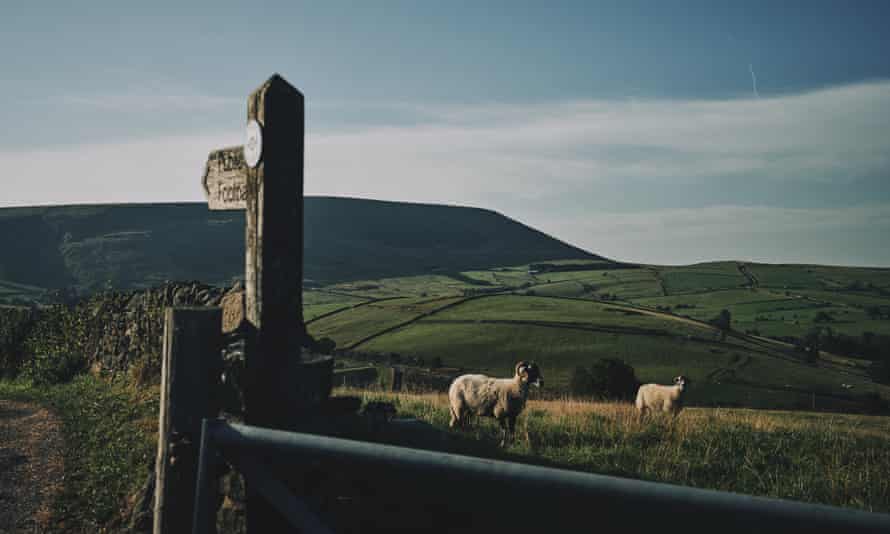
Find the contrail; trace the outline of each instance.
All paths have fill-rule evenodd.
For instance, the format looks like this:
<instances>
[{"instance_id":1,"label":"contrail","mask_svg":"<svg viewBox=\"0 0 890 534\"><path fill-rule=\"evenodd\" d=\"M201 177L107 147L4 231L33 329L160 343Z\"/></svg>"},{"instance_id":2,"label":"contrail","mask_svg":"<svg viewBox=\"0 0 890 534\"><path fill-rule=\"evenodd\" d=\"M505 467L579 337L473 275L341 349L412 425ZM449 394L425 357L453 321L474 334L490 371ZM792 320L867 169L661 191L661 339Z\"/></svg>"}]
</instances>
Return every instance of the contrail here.
<instances>
[{"instance_id":1,"label":"contrail","mask_svg":"<svg viewBox=\"0 0 890 534\"><path fill-rule=\"evenodd\" d=\"M753 65L749 62L749 70L751 75L752 81L753 91L754 95L758 98L760 98L760 96L757 87L757 82L756 75L753 69Z\"/></svg>"}]
</instances>

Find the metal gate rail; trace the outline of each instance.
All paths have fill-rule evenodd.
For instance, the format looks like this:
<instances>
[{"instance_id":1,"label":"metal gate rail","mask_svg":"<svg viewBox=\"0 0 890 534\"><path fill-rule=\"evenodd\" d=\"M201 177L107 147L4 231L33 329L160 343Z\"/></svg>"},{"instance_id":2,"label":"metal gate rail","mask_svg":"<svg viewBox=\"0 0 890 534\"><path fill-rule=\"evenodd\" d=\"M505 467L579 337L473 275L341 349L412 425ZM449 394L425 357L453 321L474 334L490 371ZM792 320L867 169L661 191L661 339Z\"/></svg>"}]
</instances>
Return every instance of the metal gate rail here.
<instances>
[{"instance_id":1,"label":"metal gate rail","mask_svg":"<svg viewBox=\"0 0 890 534\"><path fill-rule=\"evenodd\" d=\"M217 449L250 479L260 481L261 491L292 523L308 532L330 532L304 504L288 492L283 483L272 478L267 468L256 462L242 459L261 455L292 459L331 460L376 466L395 476L426 477L437 492L447 490L454 505L479 506L479 499L494 496L511 502L528 503L540 510L550 510L566 521L573 517L606 525L611 521L630 526L646 523L672 525L683 530L696 527L710 527L724 534L731 532L813 532L830 531L847 533L872 532L890 533L890 515L830 506L753 496L494 460L316 435L282 431L205 419L203 423L193 532L207 532L212 519L213 459Z\"/></svg>"}]
</instances>

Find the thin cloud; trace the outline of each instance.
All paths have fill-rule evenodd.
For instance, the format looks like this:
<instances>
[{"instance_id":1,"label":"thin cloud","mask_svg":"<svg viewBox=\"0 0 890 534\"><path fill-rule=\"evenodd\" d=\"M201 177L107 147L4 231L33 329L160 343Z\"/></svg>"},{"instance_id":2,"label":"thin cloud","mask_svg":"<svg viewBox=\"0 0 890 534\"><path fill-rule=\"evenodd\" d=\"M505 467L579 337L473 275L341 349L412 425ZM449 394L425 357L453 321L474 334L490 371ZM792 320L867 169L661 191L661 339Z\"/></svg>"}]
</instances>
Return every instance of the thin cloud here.
<instances>
[{"instance_id":1,"label":"thin cloud","mask_svg":"<svg viewBox=\"0 0 890 534\"><path fill-rule=\"evenodd\" d=\"M875 205L834 208L795 208L768 206L718 205L701 208L646 210L627 213L592 213L584 216L558 217L541 225L544 230L572 242L584 241L596 243L595 251L607 256L635 262L681 264L722 259L770 262L785 262L851 265L890 265L890 255L881 244L890 230L890 202Z\"/></svg>"},{"instance_id":2,"label":"thin cloud","mask_svg":"<svg viewBox=\"0 0 890 534\"><path fill-rule=\"evenodd\" d=\"M72 95L65 95L58 98L63 105L107 112L124 113L185 112L204 111L215 111L242 104L243 99L193 94L165 94L143 93L137 93L93 95L88 96Z\"/></svg>"},{"instance_id":3,"label":"thin cloud","mask_svg":"<svg viewBox=\"0 0 890 534\"><path fill-rule=\"evenodd\" d=\"M603 241L636 231L667 235L657 227L689 228L689 234L711 212L697 208L686 212L690 224L678 227L679 215L643 227L626 218L623 226L602 225L602 219L574 208L571 225L560 223L566 213L511 211L545 196L576 206L597 190L621 190L629 184L695 185L756 177L761 181L842 184L890 174L890 138L886 134L890 110L890 81L841 86L802 94L725 100L582 100L524 105L416 106L419 121L379 126L342 127L334 131L308 130L305 190L307 194L353 196L391 200L449 203L495 208L590 250L606 253ZM200 178L206 156L211 149L241 143L242 131L79 146L64 150L0 151L0 167L17 170L14 178L7 173L6 205L89 202L203 201ZM787 229L802 220L812 223L816 215L782 208L783 199L776 198L768 219ZM668 255L648 244L615 255L643 261L667 261ZM767 216L752 212L736 220L756 225ZM615 206L615 211L640 211L631 205ZM124 107L133 103L124 98L108 105ZM145 98L142 102L147 108L164 103ZM736 225L710 225L731 231ZM223 105L223 101L209 100L204 105ZM177 105L193 105L187 100L176 100ZM825 215L828 226L838 219ZM598 223L583 225L586 217ZM595 229L611 228L606 234Z\"/></svg>"},{"instance_id":4,"label":"thin cloud","mask_svg":"<svg viewBox=\"0 0 890 534\"><path fill-rule=\"evenodd\" d=\"M777 180L848 181L890 170L886 115L890 110L890 82L843 87L792 96L716 101L585 101L527 106L494 106L440 109L441 121L406 127L377 127L308 138L308 171L322 179L307 182L307 190L319 194L348 194L356 192L382 198L440 199L453 200L476 198L477 194L510 191L534 193L535 184L546 183L552 190L573 189L578 183L620 186L625 180L693 183L730 177L758 176Z\"/></svg>"}]
</instances>

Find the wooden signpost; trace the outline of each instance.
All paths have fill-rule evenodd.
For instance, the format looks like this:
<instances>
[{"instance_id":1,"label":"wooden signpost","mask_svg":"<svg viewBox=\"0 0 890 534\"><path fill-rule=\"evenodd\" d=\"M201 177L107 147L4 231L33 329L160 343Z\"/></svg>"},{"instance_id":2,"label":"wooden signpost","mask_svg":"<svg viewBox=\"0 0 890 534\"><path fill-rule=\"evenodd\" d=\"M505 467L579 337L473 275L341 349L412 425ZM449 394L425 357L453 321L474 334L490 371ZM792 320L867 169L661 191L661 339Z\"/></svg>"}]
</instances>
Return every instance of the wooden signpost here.
<instances>
[{"instance_id":1,"label":"wooden signpost","mask_svg":"<svg viewBox=\"0 0 890 534\"><path fill-rule=\"evenodd\" d=\"M247 425L292 430L305 407L300 405L301 395L300 356L305 334L302 315L304 107L303 95L276 73L248 97L247 114L247 142L240 152L238 147L212 151L208 159L204 180L210 209L246 209L244 318L247 334L245 353L247 378L244 393ZM289 530L286 521L267 503L251 489L251 482L247 481L247 527L249 532L280 532Z\"/></svg>"},{"instance_id":2,"label":"wooden signpost","mask_svg":"<svg viewBox=\"0 0 890 534\"><path fill-rule=\"evenodd\" d=\"M221 321L225 330L238 330L244 333L246 373L244 387L245 421L249 425L293 431L307 411L328 392L332 363L330 359L301 362L301 348L307 341L302 311L303 235L304 100L302 94L276 73L248 96L246 145L215 150L209 155L202 181L210 210L246 210L245 251L245 290L242 298L226 298ZM253 491L249 479L247 483L247 532L270 533L291 531L285 519ZM154 528L179 532L180 527L156 515ZM177 492L159 484L156 495L162 504ZM183 367L175 362L167 362L171 370ZM218 311L212 320L219 324L221 316ZM174 392L170 398L187 398ZM178 359L189 358L190 354L179 354ZM170 437L162 434L161 441Z\"/></svg>"},{"instance_id":3,"label":"wooden signpost","mask_svg":"<svg viewBox=\"0 0 890 534\"><path fill-rule=\"evenodd\" d=\"M248 97L248 126L246 146L225 148L212 151L207 160L203 182L210 210L246 210L245 294L241 302L228 303L227 307L242 306L243 315L226 310L226 315L240 316L246 323L248 341L245 352L248 380L245 401L247 405L247 423L272 428L289 428L301 408L286 401L291 395L282 396L282 392L294 389L300 354L305 334L302 312L304 102L302 94L278 75L274 75ZM251 388L254 383L263 386Z\"/></svg>"}]
</instances>

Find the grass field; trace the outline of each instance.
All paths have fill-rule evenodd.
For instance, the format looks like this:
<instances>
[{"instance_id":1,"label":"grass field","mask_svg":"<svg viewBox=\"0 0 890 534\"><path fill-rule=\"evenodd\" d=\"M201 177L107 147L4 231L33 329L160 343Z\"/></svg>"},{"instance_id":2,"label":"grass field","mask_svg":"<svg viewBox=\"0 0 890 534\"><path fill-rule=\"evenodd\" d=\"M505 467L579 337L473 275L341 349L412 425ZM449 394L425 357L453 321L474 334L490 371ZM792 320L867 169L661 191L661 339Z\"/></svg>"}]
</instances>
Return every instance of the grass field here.
<instances>
[{"instance_id":1,"label":"grass field","mask_svg":"<svg viewBox=\"0 0 890 534\"><path fill-rule=\"evenodd\" d=\"M640 381L666 382L679 373L689 376L688 407L674 424L660 419L640 424L627 404L534 399L519 422L519 439L505 450L497 448L497 428L489 420L460 435L447 429L448 415L442 394L393 394L362 392L364 398L395 401L400 416L417 418L431 425L435 440L395 433L372 438L400 444L678 484L890 512L890 456L886 455L890 418L842 414L862 410L862 394L875 393L890 400L890 387L873 382L867 372L870 363L847 354L823 355L811 366L787 345L761 337L802 335L816 325L852 335L890 333L886 270L748 265L746 273L730 262L682 267L537 272L526 264L459 273L349 282L305 290L304 315L314 338L331 337L339 347L356 350L339 356L336 382L377 384L387 361L397 352L402 361L442 361L439 377L470 370L508 376L519 359L536 360L542 367L546 387L539 394L558 397L566 390L572 370L606 357L618 357L633 366ZM122 503L144 479L156 437L157 388L142 390L81 375L70 384L39 389L20 383L0 382L0 395L47 404L61 416L69 444L64 491L57 504L60 530L114 530ZM730 310L734 332L726 336L706 322L724 309ZM762 336L744 336L753 328ZM5 285L9 291L30 291Z\"/></svg>"},{"instance_id":2,"label":"grass field","mask_svg":"<svg viewBox=\"0 0 890 534\"><path fill-rule=\"evenodd\" d=\"M517 424L517 439L505 450L498 449L499 431L493 419L481 418L471 429L463 431L450 430L446 395L442 394L396 394L341 389L337 394L362 396L366 400L386 400L395 403L399 417L413 417L430 424L440 437L419 439L395 429L381 438L386 442L568 468L590 472L750 494L885 512L890 511L890 455L886 455L886 444L890 436L890 418L880 417L734 409L686 408L676 421L658 417L639 422L630 403L593 403L564 400L531 400Z\"/></svg>"},{"instance_id":3,"label":"grass field","mask_svg":"<svg viewBox=\"0 0 890 534\"><path fill-rule=\"evenodd\" d=\"M824 354L815 365L807 365L789 345L766 340L761 336L802 337L815 327L830 327L833 332L859 337L865 332L890 333L890 321L868 309L884 302L881 290L883 271L801 266L767 266L721 262L684 267L536 272L525 265L462 273L451 280L432 278L429 290L421 279L388 279L377 285L388 295L414 296L341 309L308 325L313 337L331 337L340 347L381 354L395 353L429 359L440 358L447 366L508 374L518 359L535 359L544 366L550 387L566 389L572 369L606 357L619 357L634 367L640 380L666 382L679 373L688 375L696 385L689 397L701 405L795 408L812 407L815 393L816 407L841 411L853 409L864 393L876 393L890 399L890 388L874 383L867 374L870 363L852 354ZM465 291L467 278L503 293L465 300L431 300L431 294ZM723 338L718 330L706 323L725 309L731 313L732 328L741 335ZM794 271L800 274L799 289L784 288ZM755 270L773 285L781 282L782 287L766 287ZM365 282L355 287L368 291L374 283ZM744 332L758 332L759 338L744 336ZM855 283L860 272L867 276Z\"/></svg>"},{"instance_id":4,"label":"grass field","mask_svg":"<svg viewBox=\"0 0 890 534\"><path fill-rule=\"evenodd\" d=\"M674 268L665 268L659 270L668 294L673 295L685 293L695 293L725 289L731 289L745 286L748 281L739 271L735 263L721 262Z\"/></svg>"},{"instance_id":5,"label":"grass field","mask_svg":"<svg viewBox=\"0 0 890 534\"><path fill-rule=\"evenodd\" d=\"M429 425L418 432L391 425L368 433L359 427L340 436L632 478L890 513L890 457L885 452L890 433L890 418L854 415L719 408L686 408L675 422L662 416L639 421L629 403L531 399L517 423L516 439L505 448L497 447L501 433L492 419L477 419L469 430L450 430L446 395L441 393L412 394L336 388L333 395L359 395L365 403L376 399L395 403L398 417L415 418ZM83 374L70 383L41 389L24 382L0 382L0 397L40 403L54 410L63 421L65 477L60 494L52 506L49 532L123 531L125 504L143 483L153 459L157 435L158 388L141 389Z\"/></svg>"},{"instance_id":6,"label":"grass field","mask_svg":"<svg viewBox=\"0 0 890 534\"><path fill-rule=\"evenodd\" d=\"M329 337L335 340L338 346L348 347L368 337L382 332L408 321L414 320L438 308L450 305L463 299L463 297L447 297L429 298L422 297L418 298L394 299L370 303L341 312L313 322L309 325L309 329L316 338Z\"/></svg>"}]
</instances>

